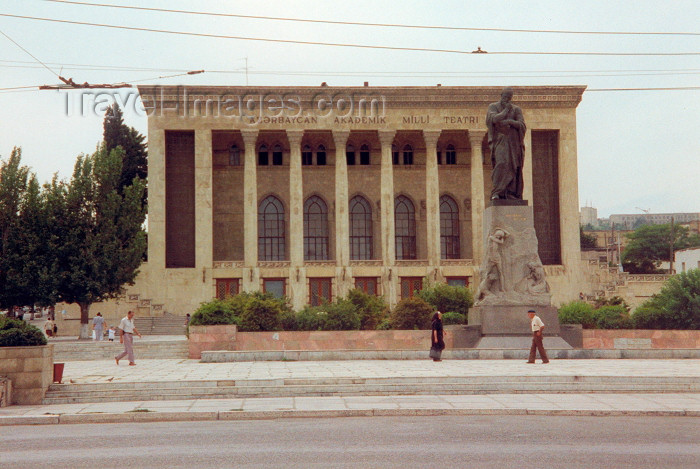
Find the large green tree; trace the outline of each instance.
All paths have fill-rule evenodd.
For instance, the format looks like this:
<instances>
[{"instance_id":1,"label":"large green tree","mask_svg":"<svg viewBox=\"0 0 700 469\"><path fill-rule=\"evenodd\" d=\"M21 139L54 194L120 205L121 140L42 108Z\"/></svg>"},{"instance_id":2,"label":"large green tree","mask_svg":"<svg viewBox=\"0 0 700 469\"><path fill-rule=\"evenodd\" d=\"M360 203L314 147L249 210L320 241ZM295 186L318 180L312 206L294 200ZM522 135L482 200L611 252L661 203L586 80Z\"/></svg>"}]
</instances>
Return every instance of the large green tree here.
<instances>
[{"instance_id":1,"label":"large green tree","mask_svg":"<svg viewBox=\"0 0 700 469\"><path fill-rule=\"evenodd\" d=\"M123 112L116 103L107 109L103 122L103 135L104 143L108 152L120 147L122 148L122 168L118 185L121 194L124 188L131 185L136 177L145 180L147 177L147 146L145 142L145 137L133 128L126 125L123 120Z\"/></svg>"},{"instance_id":2,"label":"large green tree","mask_svg":"<svg viewBox=\"0 0 700 469\"><path fill-rule=\"evenodd\" d=\"M661 261L670 261L671 229L671 224L662 224L660 225L644 225L637 228L634 232L627 235L628 242L622 255L623 263L625 270L631 273L656 273ZM700 236L691 233L688 227L681 225L673 225L673 245L674 251L691 247L700 246Z\"/></svg>"},{"instance_id":3,"label":"large green tree","mask_svg":"<svg viewBox=\"0 0 700 469\"><path fill-rule=\"evenodd\" d=\"M61 271L58 293L60 299L69 303L77 303L81 310L81 338L88 338L89 307L93 303L115 297L122 293L124 284L133 284L146 247L146 240L143 225L145 218L145 205L143 199L146 181L138 177L133 179L132 184L124 187L120 186L123 156L121 147L108 151L104 143L93 155L79 155L69 184L56 184L52 186L52 195L64 214L58 223L61 235L60 245L57 249Z\"/></svg>"}]
</instances>

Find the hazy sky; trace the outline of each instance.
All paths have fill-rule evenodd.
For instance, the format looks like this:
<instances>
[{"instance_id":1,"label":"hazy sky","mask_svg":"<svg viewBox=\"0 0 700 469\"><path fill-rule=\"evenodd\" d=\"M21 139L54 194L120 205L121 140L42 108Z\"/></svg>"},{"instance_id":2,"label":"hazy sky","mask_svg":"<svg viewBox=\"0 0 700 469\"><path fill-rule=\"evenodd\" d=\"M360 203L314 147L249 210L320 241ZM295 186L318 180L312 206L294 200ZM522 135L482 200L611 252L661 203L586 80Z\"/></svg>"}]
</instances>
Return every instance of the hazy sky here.
<instances>
[{"instance_id":1,"label":"hazy sky","mask_svg":"<svg viewBox=\"0 0 700 469\"><path fill-rule=\"evenodd\" d=\"M577 111L579 187L579 204L596 206L600 217L623 212L700 212L700 89L674 90L604 91L608 89L700 87L700 55L559 55L499 54L495 52L640 53L700 53L700 2L695 0L666 2L566 1L376 1L355 0L351 2L265 1L102 0L98 3L259 16L372 23L443 26L485 29L694 33L683 35L620 35L423 29L312 23L127 10L36 0L1 0L0 30L53 70L44 67L0 33L0 157L7 158L15 145L23 148L23 160L44 182L57 172L61 178L69 178L77 154L93 152L102 135L102 112L76 113L81 99L90 109L94 98L78 91L6 90L10 88L59 83L57 74L81 83L138 83L198 85L317 85L324 81L331 85L421 85L588 85ZM467 54L351 48L200 37L127 30L8 17L2 14L165 30L272 39L468 51L480 47L490 54ZM146 118L129 104L125 111L126 122L146 134ZM203 68L203 75L157 78ZM67 103L74 113L66 114Z\"/></svg>"}]
</instances>

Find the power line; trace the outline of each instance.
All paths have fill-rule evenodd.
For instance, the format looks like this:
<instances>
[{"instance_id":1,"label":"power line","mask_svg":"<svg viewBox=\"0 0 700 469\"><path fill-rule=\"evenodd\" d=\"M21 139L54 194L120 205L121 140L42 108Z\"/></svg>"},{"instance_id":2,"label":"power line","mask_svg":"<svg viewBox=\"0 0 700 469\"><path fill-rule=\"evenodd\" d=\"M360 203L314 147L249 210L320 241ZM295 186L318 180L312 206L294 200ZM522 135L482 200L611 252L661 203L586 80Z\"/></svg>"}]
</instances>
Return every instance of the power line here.
<instances>
[{"instance_id":1,"label":"power line","mask_svg":"<svg viewBox=\"0 0 700 469\"><path fill-rule=\"evenodd\" d=\"M427 52L461 54L475 54L475 51L469 51L448 49L414 48L410 47L386 46L346 43L334 43L314 41L308 41L277 39L253 37L236 36L167 30L150 28L143 28L96 23L46 18L0 13L0 16L4 17L89 26L145 32L149 32L221 39L230 39L277 43L355 48L419 52ZM480 55L545 55L596 56L700 56L700 52L679 52L645 53L601 52L547 52L525 51L498 51Z\"/></svg>"},{"instance_id":2,"label":"power line","mask_svg":"<svg viewBox=\"0 0 700 469\"><path fill-rule=\"evenodd\" d=\"M46 65L36 57L9 36L4 32L0 30L0 33L22 50L30 56L45 68L58 77L58 74Z\"/></svg>"},{"instance_id":3,"label":"power line","mask_svg":"<svg viewBox=\"0 0 700 469\"><path fill-rule=\"evenodd\" d=\"M700 33L690 32L658 32L590 31L554 30L526 29L486 28L423 25L415 25L392 23L377 23L323 20L296 18L263 16L208 12L131 6L60 0L43 0L50 2L86 6L136 10L208 16L251 19L308 23L340 25L418 29L464 31L499 32L530 33L581 34L590 35L655 35L688 36L700 36Z\"/></svg>"}]
</instances>

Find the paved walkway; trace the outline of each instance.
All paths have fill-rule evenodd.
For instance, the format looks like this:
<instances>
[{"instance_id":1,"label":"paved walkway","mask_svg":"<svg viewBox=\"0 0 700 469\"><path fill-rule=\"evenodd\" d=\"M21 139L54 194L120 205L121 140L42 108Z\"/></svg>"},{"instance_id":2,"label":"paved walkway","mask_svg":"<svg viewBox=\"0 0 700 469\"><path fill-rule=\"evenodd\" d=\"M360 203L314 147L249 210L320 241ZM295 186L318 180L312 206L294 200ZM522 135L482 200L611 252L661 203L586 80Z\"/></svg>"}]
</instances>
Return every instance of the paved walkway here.
<instances>
[{"instance_id":1,"label":"paved walkway","mask_svg":"<svg viewBox=\"0 0 700 469\"><path fill-rule=\"evenodd\" d=\"M414 395L211 399L196 399L169 401L137 401L25 406L13 406L0 409L0 425L187 420L219 420L300 417L407 415L549 414L554 415L661 415L700 416L700 393L568 394L535 394L445 395ZM296 362L201 363L196 360L165 359L161 360L137 360L137 366L128 366L126 362L118 366L112 361L66 362L63 383L141 382L292 378L356 378L497 376L569 376L700 377L700 360L552 360L548 365L529 365L519 360L459 360L436 363L426 360L383 360Z\"/></svg>"}]
</instances>

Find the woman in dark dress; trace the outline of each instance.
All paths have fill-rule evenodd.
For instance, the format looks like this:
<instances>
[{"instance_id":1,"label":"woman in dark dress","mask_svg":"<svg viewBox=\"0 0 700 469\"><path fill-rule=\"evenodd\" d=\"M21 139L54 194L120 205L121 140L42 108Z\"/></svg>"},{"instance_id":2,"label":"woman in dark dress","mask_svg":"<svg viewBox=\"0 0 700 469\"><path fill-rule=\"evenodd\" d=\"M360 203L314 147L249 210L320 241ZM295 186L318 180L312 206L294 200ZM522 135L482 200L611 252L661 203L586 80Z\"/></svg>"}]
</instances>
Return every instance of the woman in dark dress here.
<instances>
[{"instance_id":1,"label":"woman in dark dress","mask_svg":"<svg viewBox=\"0 0 700 469\"><path fill-rule=\"evenodd\" d=\"M432 317L431 347L431 354L430 354L434 361L441 361L441 356L442 350L446 347L443 339L443 331L442 314L439 310Z\"/></svg>"}]
</instances>

